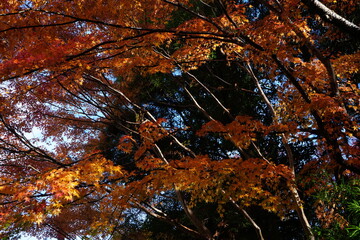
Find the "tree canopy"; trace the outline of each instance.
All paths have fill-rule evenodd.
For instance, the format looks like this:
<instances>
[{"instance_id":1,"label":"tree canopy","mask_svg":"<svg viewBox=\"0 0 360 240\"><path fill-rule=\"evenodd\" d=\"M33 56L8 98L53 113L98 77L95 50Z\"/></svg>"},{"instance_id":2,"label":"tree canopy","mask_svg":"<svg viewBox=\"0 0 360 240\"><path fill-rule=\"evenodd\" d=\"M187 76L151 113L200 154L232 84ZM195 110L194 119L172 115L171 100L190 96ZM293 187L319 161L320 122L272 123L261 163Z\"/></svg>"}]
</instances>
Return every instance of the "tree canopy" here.
<instances>
[{"instance_id":1,"label":"tree canopy","mask_svg":"<svg viewBox=\"0 0 360 240\"><path fill-rule=\"evenodd\" d=\"M360 49L360 3L355 0L338 1L330 0L137 0L128 1L106 0L19 0L0 2L0 219L0 236L4 239L16 239L22 232L61 239L205 239L346 239L360 235L359 87Z\"/></svg>"}]
</instances>

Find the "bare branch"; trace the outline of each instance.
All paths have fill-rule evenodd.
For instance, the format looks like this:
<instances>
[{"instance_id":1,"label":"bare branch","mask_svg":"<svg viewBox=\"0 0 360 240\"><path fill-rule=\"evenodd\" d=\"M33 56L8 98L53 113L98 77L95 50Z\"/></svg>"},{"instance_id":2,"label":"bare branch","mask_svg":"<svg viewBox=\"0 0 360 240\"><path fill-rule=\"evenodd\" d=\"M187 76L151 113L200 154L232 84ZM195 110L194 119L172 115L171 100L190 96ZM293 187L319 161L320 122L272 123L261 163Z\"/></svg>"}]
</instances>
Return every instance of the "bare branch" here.
<instances>
[{"instance_id":1,"label":"bare branch","mask_svg":"<svg viewBox=\"0 0 360 240\"><path fill-rule=\"evenodd\" d=\"M329 8L318 0L301 0L310 10L314 11L325 21L330 23L339 28L339 30L340 30L346 34L352 35L353 36L355 40L360 41L360 26L355 25L355 24L338 14L334 11Z\"/></svg>"}]
</instances>

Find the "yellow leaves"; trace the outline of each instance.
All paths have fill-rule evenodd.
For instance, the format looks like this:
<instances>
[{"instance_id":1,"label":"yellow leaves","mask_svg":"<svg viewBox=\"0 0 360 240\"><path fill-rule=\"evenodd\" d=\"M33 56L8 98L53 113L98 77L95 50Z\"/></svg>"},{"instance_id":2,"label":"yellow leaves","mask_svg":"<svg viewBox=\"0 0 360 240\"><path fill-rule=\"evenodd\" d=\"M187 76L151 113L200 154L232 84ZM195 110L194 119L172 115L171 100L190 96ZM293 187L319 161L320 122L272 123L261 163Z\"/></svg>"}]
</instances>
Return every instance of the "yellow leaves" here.
<instances>
[{"instance_id":1,"label":"yellow leaves","mask_svg":"<svg viewBox=\"0 0 360 240\"><path fill-rule=\"evenodd\" d=\"M57 208L50 211L50 213L51 215L56 216L60 214L61 212L61 208Z\"/></svg>"},{"instance_id":2,"label":"yellow leaves","mask_svg":"<svg viewBox=\"0 0 360 240\"><path fill-rule=\"evenodd\" d=\"M113 162L106 159L100 155L95 155L90 158L83 161L77 166L77 172L79 173L78 178L78 182L85 183L90 185L94 185L97 188L101 188L100 183L104 178L106 174L110 178L114 176L118 177L122 175L122 171L120 166L115 166Z\"/></svg>"},{"instance_id":3,"label":"yellow leaves","mask_svg":"<svg viewBox=\"0 0 360 240\"><path fill-rule=\"evenodd\" d=\"M63 206L64 207L62 203L60 202L62 201L56 200L51 201L54 203L48 205L47 208L47 212L48 210L49 214L56 216L60 214L62 210Z\"/></svg>"},{"instance_id":4,"label":"yellow leaves","mask_svg":"<svg viewBox=\"0 0 360 240\"><path fill-rule=\"evenodd\" d=\"M40 213L37 213L33 215L33 217L32 215L30 219L37 224L39 224L43 222L45 217L44 214Z\"/></svg>"},{"instance_id":5,"label":"yellow leaves","mask_svg":"<svg viewBox=\"0 0 360 240\"><path fill-rule=\"evenodd\" d=\"M6 185L1 185L1 194L9 193L7 201L14 201L15 207L19 203L21 203L22 220L35 223L40 224L49 216L53 217L61 214L65 207L67 202L77 199L81 196L87 194L90 189L98 188L97 194L104 194L99 190L103 188L102 183L106 176L110 181L113 177L117 179L121 176L121 168L113 165L113 163L95 154L90 158L80 161L76 164L67 167L54 169L49 169L45 172L37 172L37 176L32 176L22 182L12 183L9 189ZM10 219L11 216L5 215ZM8 192L10 188L12 192Z\"/></svg>"},{"instance_id":6,"label":"yellow leaves","mask_svg":"<svg viewBox=\"0 0 360 240\"><path fill-rule=\"evenodd\" d=\"M80 183L77 181L79 178L79 172L77 171L67 171L63 169L54 169L44 176L44 179L43 184L47 184L51 183L49 187L51 192L54 193L54 198L64 199L68 201L73 199L74 197L78 197L79 195L78 191L75 187Z\"/></svg>"},{"instance_id":7,"label":"yellow leaves","mask_svg":"<svg viewBox=\"0 0 360 240\"><path fill-rule=\"evenodd\" d=\"M23 218L22 220L26 222L36 223L36 224L40 225L45 219L45 214L41 212L30 211L30 212L22 217Z\"/></svg>"}]
</instances>

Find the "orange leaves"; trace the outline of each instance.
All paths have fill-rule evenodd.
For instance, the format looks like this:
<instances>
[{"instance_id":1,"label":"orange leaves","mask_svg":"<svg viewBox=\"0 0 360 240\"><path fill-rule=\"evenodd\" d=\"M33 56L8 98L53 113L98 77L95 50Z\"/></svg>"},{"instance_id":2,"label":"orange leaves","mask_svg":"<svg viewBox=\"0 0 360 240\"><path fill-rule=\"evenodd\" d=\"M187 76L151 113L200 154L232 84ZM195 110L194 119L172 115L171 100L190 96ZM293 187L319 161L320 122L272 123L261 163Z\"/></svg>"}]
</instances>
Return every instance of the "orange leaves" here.
<instances>
[{"instance_id":1,"label":"orange leaves","mask_svg":"<svg viewBox=\"0 0 360 240\"><path fill-rule=\"evenodd\" d=\"M55 199L63 199L66 201L72 200L75 197L79 196L76 186L80 183L78 182L79 174L77 171L68 171L64 169L55 169L46 173L39 179L35 183L36 189L39 191L46 191L53 195Z\"/></svg>"},{"instance_id":2,"label":"orange leaves","mask_svg":"<svg viewBox=\"0 0 360 240\"><path fill-rule=\"evenodd\" d=\"M151 157L144 157L144 158L138 161L137 160L136 166L141 169L147 171L158 170L162 169L167 168L166 164L162 159Z\"/></svg>"},{"instance_id":3,"label":"orange leaves","mask_svg":"<svg viewBox=\"0 0 360 240\"><path fill-rule=\"evenodd\" d=\"M188 192L191 196L190 206L195 206L198 202L220 203L227 203L230 197L245 206L254 205L258 205L270 211L278 211L286 205L286 208L292 208L291 203L284 199L287 185L292 180L292 174L289 168L283 165L277 165L271 164L261 159L252 158L245 160L235 159L212 160L208 156L186 157L179 160L173 160L168 164L163 162L163 160L149 156L137 161L136 166L147 172L138 181L131 181L121 187L117 187L111 195L120 195L124 199L130 198L139 201L144 201L145 198L154 197L162 191L170 191L174 189L181 191ZM140 177L134 171L135 176Z\"/></svg>"},{"instance_id":4,"label":"orange leaves","mask_svg":"<svg viewBox=\"0 0 360 240\"><path fill-rule=\"evenodd\" d=\"M226 132L226 130L225 126L221 123L217 121L211 121L202 126L202 127L198 132L197 134L200 136L203 136L210 132L218 132L222 133Z\"/></svg>"},{"instance_id":5,"label":"orange leaves","mask_svg":"<svg viewBox=\"0 0 360 240\"><path fill-rule=\"evenodd\" d=\"M322 227L327 228L331 227L332 224L337 224L343 229L348 226L348 222L343 216L339 214L335 204L332 205L334 206L325 206L325 204L321 201L319 201L318 205L316 208L315 213L317 218L321 221Z\"/></svg>"},{"instance_id":6,"label":"orange leaves","mask_svg":"<svg viewBox=\"0 0 360 240\"><path fill-rule=\"evenodd\" d=\"M312 109L316 110L322 115L332 114L336 113L340 113L344 111L344 109L340 107L338 103L334 101L336 100L335 99L329 96L322 94L314 94L312 98L312 102L310 106Z\"/></svg>"},{"instance_id":7,"label":"orange leaves","mask_svg":"<svg viewBox=\"0 0 360 240\"><path fill-rule=\"evenodd\" d=\"M86 159L77 166L79 174L78 183L85 183L91 185L95 185L95 187L100 187L100 183L106 177L110 179L119 177L123 177L121 166L115 166L113 162L104 158L101 154L97 154Z\"/></svg>"},{"instance_id":8,"label":"orange leaves","mask_svg":"<svg viewBox=\"0 0 360 240\"><path fill-rule=\"evenodd\" d=\"M82 161L68 168L56 168L43 172L38 172L36 176L29 177L21 182L8 183L8 185L3 185L0 189L1 193L5 194L2 200L7 199L8 204L12 204L17 209L19 203L28 207L22 207L23 220L37 223L39 224L50 215L58 215L67 203L81 199L85 195L89 193L89 188L96 187L99 194L104 194L102 188L102 182L106 177L109 181L112 179L122 177L121 168L113 165L113 163L97 155ZM11 219L11 214L5 217Z\"/></svg>"},{"instance_id":9,"label":"orange leaves","mask_svg":"<svg viewBox=\"0 0 360 240\"><path fill-rule=\"evenodd\" d=\"M189 1L137 0L131 1L99 0L55 1L31 1L31 8L14 1L0 4L0 50L3 54L0 60L1 79L10 79L1 85L1 114L11 119L13 126L0 125L0 149L2 154L0 192L1 201L14 207L30 221L39 223L51 215L83 219L86 212L99 216L100 220L86 219L84 229L91 225L102 230L115 226L109 219L121 218L124 210L133 207L135 202L146 203L158 198L162 191L172 192L177 190L186 192L191 206L205 202L223 205L232 199L241 206L256 205L273 212L281 213L293 207L294 201L289 195L289 185L295 188L294 175L282 162L293 161L296 171L315 158L316 171L332 171L339 165L330 154L338 144L338 156L345 156L343 165L357 166L357 147L359 91L355 78L359 71L359 52L344 54L353 51L330 41L325 43L321 39L322 23L302 8L299 0L267 1L259 5L239 4L235 1ZM256 103L260 92L242 69L246 61L269 99L269 103ZM231 115L253 113L257 117L237 116L232 122L209 101L212 90ZM30 131L38 126L49 146L22 138L22 131ZM340 94L334 97L330 92L329 70L334 67ZM199 79L209 90L204 92L200 85L192 86L185 70L197 70L188 73L199 74ZM235 106L232 101L243 93L254 98L242 107ZM187 83L191 85L195 107L189 102L183 90ZM16 223L10 209L5 207L0 212L0 217ZM201 110L207 117L220 120L206 123L194 134L204 120L196 111ZM156 82L156 92L146 77L159 72ZM315 145L313 151L302 150L308 142ZM188 129L171 132L167 129L184 129L193 123ZM329 67L322 58L331 58ZM275 105L273 114L269 114L271 105ZM171 118L167 124L161 116ZM329 7L338 5L329 0ZM229 94L221 89L229 89Z\"/></svg>"},{"instance_id":10,"label":"orange leaves","mask_svg":"<svg viewBox=\"0 0 360 240\"><path fill-rule=\"evenodd\" d=\"M152 148L156 142L157 141L167 136L168 132L160 125L167 120L164 119L159 119L155 122L152 122L148 121L148 120L142 123L139 128L139 132L141 137L141 144L134 156L135 159L139 159L147 150Z\"/></svg>"},{"instance_id":11,"label":"orange leaves","mask_svg":"<svg viewBox=\"0 0 360 240\"><path fill-rule=\"evenodd\" d=\"M157 32L159 33L156 33L149 35L145 38L147 42L148 43L152 43L154 46L159 47L160 45L167 44L168 46L169 41L175 36L171 33L161 32Z\"/></svg>"},{"instance_id":12,"label":"orange leaves","mask_svg":"<svg viewBox=\"0 0 360 240\"><path fill-rule=\"evenodd\" d=\"M195 203L199 201L212 202L228 202L228 197L248 205L259 205L269 210L274 211L278 209L280 201L284 201L281 197L279 185L284 184L284 190L287 183L291 178L291 172L289 168L283 165L276 166L268 163L260 159L249 159L244 161L239 159L224 159L220 161L215 161L210 159L206 156L200 156L196 158L190 158L170 163L175 168L170 171L171 177L166 175L168 171L160 171L163 181L166 179L172 180L179 190L188 191L192 193L192 198Z\"/></svg>"},{"instance_id":13,"label":"orange leaves","mask_svg":"<svg viewBox=\"0 0 360 240\"><path fill-rule=\"evenodd\" d=\"M352 74L360 72L360 51L358 51L352 54L347 54L339 57L332 60L334 68L336 73L339 78L349 78Z\"/></svg>"},{"instance_id":14,"label":"orange leaves","mask_svg":"<svg viewBox=\"0 0 360 240\"><path fill-rule=\"evenodd\" d=\"M234 121L226 125L224 125L219 122L215 121L211 121L202 126L202 127L198 132L198 136L203 136L208 133L218 133L222 135L227 139L233 142L237 146L243 148L248 148L252 141L256 141L257 137L266 135L272 132L275 133L283 133L296 132L297 124L289 121L282 124L280 123L276 123L269 126L264 126L261 122L254 119L248 116L237 116Z\"/></svg>"},{"instance_id":15,"label":"orange leaves","mask_svg":"<svg viewBox=\"0 0 360 240\"><path fill-rule=\"evenodd\" d=\"M212 121L204 125L198 133L200 136L206 133L211 132L217 132L223 134L228 139L234 142L238 147L246 148L250 145L251 141L256 140L256 135L259 133L263 133L265 128L261 122L255 120L250 117L246 116L237 116L235 120L225 126L218 122Z\"/></svg>"},{"instance_id":16,"label":"orange leaves","mask_svg":"<svg viewBox=\"0 0 360 240\"><path fill-rule=\"evenodd\" d=\"M126 153L131 153L133 149L134 145L134 139L130 136L125 136L121 137L119 141L119 145L116 147L120 150Z\"/></svg>"}]
</instances>

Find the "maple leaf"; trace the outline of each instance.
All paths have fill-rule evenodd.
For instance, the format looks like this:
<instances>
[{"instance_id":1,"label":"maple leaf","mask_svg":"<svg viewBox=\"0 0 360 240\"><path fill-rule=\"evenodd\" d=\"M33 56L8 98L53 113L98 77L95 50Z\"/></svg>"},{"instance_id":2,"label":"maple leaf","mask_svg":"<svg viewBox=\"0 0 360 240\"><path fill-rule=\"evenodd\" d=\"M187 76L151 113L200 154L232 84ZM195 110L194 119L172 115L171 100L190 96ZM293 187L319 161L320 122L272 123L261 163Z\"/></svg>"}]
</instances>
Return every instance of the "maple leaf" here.
<instances>
[{"instance_id":1,"label":"maple leaf","mask_svg":"<svg viewBox=\"0 0 360 240\"><path fill-rule=\"evenodd\" d=\"M247 219L260 239L266 239L255 220L261 218L274 224L278 216L301 221L295 226L290 221L276 227L287 235L287 229L295 228L301 238L315 239L312 226L328 228L334 221L342 226L353 216L342 215L345 203L338 207L335 199L328 203L316 205L316 192L333 193L335 183L357 179L359 172L359 95L358 76L360 67L358 45L359 27L348 19L356 19L357 2L352 0L342 3L335 1L290 0L282 1L198 1L145 0L125 1L107 0L77 0L71 1L52 0L48 1L1 1L0 6L0 74L0 225L4 236L20 230L41 232L52 237L54 228L62 238L99 235L101 239L110 237L132 239L131 233L135 230L148 238L152 233L146 235L154 219L164 221L174 229L185 234L175 237L201 239L241 237L237 232L251 232L243 222ZM252 218L247 211L259 215ZM326 222L326 212L332 219ZM261 211L273 212L271 216Z\"/></svg>"}]
</instances>

